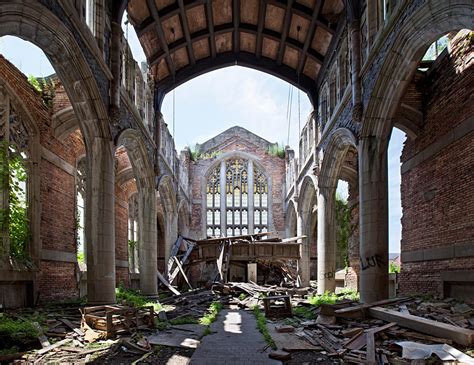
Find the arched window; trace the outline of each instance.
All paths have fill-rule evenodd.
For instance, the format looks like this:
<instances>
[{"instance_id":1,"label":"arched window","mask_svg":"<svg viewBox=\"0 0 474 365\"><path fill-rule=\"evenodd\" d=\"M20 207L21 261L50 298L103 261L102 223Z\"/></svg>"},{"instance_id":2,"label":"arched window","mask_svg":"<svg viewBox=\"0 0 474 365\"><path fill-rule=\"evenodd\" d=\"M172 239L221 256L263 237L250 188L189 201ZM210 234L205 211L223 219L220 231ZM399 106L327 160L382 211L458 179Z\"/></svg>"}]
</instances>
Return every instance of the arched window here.
<instances>
[{"instance_id":1,"label":"arched window","mask_svg":"<svg viewBox=\"0 0 474 365\"><path fill-rule=\"evenodd\" d=\"M77 255L78 263L81 265L86 265L86 256L85 233L85 212L86 190L86 176L87 162L85 157L79 160L77 164L76 175L76 235Z\"/></svg>"},{"instance_id":2,"label":"arched window","mask_svg":"<svg viewBox=\"0 0 474 365\"><path fill-rule=\"evenodd\" d=\"M0 139L9 143L2 142L1 146L0 167L0 178L1 182L0 189L0 207L2 210L0 216L0 232L2 239L0 250L0 256L4 255L8 255L15 258L23 258L29 256L30 229L28 215L28 169L28 156L29 138L27 129L24 124L22 119L12 102L10 103L8 97L4 99L8 102L6 107L0 109Z\"/></svg>"},{"instance_id":3,"label":"arched window","mask_svg":"<svg viewBox=\"0 0 474 365\"><path fill-rule=\"evenodd\" d=\"M129 212L128 226L128 237L129 259L129 266L130 272L135 273L139 273L138 256L139 235L138 220L138 194L136 193L130 197L129 202L129 207L128 214Z\"/></svg>"},{"instance_id":4,"label":"arched window","mask_svg":"<svg viewBox=\"0 0 474 365\"><path fill-rule=\"evenodd\" d=\"M233 158L222 161L220 165L213 169L207 180L206 187L206 233L208 237L242 235L268 231L268 178L253 162L242 158Z\"/></svg>"},{"instance_id":5,"label":"arched window","mask_svg":"<svg viewBox=\"0 0 474 365\"><path fill-rule=\"evenodd\" d=\"M256 167L254 167L254 226L255 232L267 232L268 222L268 184L266 176Z\"/></svg>"}]
</instances>

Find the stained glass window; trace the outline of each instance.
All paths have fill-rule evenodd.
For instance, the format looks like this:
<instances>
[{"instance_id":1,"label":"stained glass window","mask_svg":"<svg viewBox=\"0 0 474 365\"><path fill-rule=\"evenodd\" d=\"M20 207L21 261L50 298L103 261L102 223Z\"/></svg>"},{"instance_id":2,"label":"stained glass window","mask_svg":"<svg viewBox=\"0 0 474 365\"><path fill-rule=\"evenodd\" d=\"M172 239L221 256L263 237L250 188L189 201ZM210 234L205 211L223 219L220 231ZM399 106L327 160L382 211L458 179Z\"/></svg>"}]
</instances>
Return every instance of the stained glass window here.
<instances>
[{"instance_id":1,"label":"stained glass window","mask_svg":"<svg viewBox=\"0 0 474 365\"><path fill-rule=\"evenodd\" d=\"M206 188L206 233L208 237L216 237L222 234L228 236L249 234L249 224L255 223L255 232L259 232L268 225L268 183L266 175L253 165L249 175L249 164L253 164L253 162L239 158L233 158L225 161L214 169L208 178ZM250 207L251 201L249 194L254 194L254 204ZM221 222L221 208L224 209L224 217L225 221ZM223 208L220 204L221 194L224 194L223 199ZM253 180L253 184L250 187L248 182ZM253 214L251 209L256 209ZM221 174L221 169L224 169Z\"/></svg>"},{"instance_id":2,"label":"stained glass window","mask_svg":"<svg viewBox=\"0 0 474 365\"><path fill-rule=\"evenodd\" d=\"M218 166L212 173L209 177L207 182L206 193L206 202L207 200L206 209L206 231L208 237L220 236L220 197L221 193L220 184L220 166Z\"/></svg>"},{"instance_id":3,"label":"stained glass window","mask_svg":"<svg viewBox=\"0 0 474 365\"><path fill-rule=\"evenodd\" d=\"M268 224L268 183L267 178L263 172L256 166L254 164L254 228L255 232L266 232Z\"/></svg>"}]
</instances>

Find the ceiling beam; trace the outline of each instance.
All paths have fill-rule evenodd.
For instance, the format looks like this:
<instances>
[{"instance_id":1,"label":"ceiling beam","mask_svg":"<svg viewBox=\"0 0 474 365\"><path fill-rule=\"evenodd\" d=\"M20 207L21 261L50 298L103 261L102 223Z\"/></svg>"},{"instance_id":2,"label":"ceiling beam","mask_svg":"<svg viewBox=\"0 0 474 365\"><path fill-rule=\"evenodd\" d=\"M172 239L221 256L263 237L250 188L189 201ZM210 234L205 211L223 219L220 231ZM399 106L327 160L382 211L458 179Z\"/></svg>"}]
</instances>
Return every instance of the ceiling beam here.
<instances>
[{"instance_id":1,"label":"ceiling beam","mask_svg":"<svg viewBox=\"0 0 474 365\"><path fill-rule=\"evenodd\" d=\"M214 30L213 14L212 5L212 1L208 0L206 3L205 7L205 11L208 25L209 39L210 46L211 52L211 56L213 59L216 55L216 44Z\"/></svg>"},{"instance_id":2,"label":"ceiling beam","mask_svg":"<svg viewBox=\"0 0 474 365\"><path fill-rule=\"evenodd\" d=\"M153 0L147 0L147 5L152 16L154 20L155 28L158 36L158 40L160 44L160 48L164 51L167 64L171 74L175 75L176 72L174 64L171 58L167 42L165 38L157 8ZM150 60L147 61L150 63Z\"/></svg>"},{"instance_id":3,"label":"ceiling beam","mask_svg":"<svg viewBox=\"0 0 474 365\"><path fill-rule=\"evenodd\" d=\"M187 19L186 12L184 4L184 0L178 0L178 4L180 9L180 14L181 22L185 37L186 41L188 54L189 56L189 60L191 64L195 64L195 60L190 33L188 24Z\"/></svg>"},{"instance_id":4,"label":"ceiling beam","mask_svg":"<svg viewBox=\"0 0 474 365\"><path fill-rule=\"evenodd\" d=\"M288 0L287 5L284 21L283 27L281 35L280 44L277 59L277 64L280 65L282 64L285 48L286 43L286 39L288 35L291 21L292 13L292 8L294 1L295 0Z\"/></svg>"},{"instance_id":5,"label":"ceiling beam","mask_svg":"<svg viewBox=\"0 0 474 365\"><path fill-rule=\"evenodd\" d=\"M259 2L258 23L257 33L256 44L256 54L257 58L260 58L262 53L263 36L262 34L264 26L265 21L266 9L266 0L260 0Z\"/></svg>"},{"instance_id":6,"label":"ceiling beam","mask_svg":"<svg viewBox=\"0 0 474 365\"><path fill-rule=\"evenodd\" d=\"M317 19L322 8L324 4L324 0L318 0L316 4L316 8L314 10L313 14L304 43L302 51L300 57L299 63L297 71L299 75L303 70L306 59L307 53L310 45L314 37L317 23Z\"/></svg>"},{"instance_id":7,"label":"ceiling beam","mask_svg":"<svg viewBox=\"0 0 474 365\"><path fill-rule=\"evenodd\" d=\"M232 13L234 29L233 32L233 45L234 53L239 53L240 49L240 33L239 29L240 19L240 0L232 0L233 4L233 9Z\"/></svg>"},{"instance_id":8,"label":"ceiling beam","mask_svg":"<svg viewBox=\"0 0 474 365\"><path fill-rule=\"evenodd\" d=\"M233 31L234 27L233 23L226 23L228 24L219 25L214 28L214 35L226 33ZM240 31L250 33L256 35L258 38L258 27L252 24L241 23L239 27ZM187 46L187 41L183 38L169 44L169 50L171 54L181 48ZM206 28L190 35L192 42L205 38L210 37L210 33ZM281 39L280 33L267 29L262 29L261 35L279 42ZM324 61L324 57L316 51L311 48L309 48L306 55L322 65ZM156 64L167 55L165 51L161 50L148 59L151 67ZM304 44L292 38L286 38L286 45L287 45L301 52L304 46Z\"/></svg>"}]
</instances>

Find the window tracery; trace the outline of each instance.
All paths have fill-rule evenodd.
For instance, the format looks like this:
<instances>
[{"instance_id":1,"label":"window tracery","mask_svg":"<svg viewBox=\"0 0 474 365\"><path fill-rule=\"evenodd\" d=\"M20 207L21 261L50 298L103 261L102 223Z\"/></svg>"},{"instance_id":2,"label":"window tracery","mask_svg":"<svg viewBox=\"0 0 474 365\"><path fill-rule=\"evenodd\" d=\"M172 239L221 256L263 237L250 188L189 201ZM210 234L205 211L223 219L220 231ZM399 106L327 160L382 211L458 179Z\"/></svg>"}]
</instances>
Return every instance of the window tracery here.
<instances>
[{"instance_id":1,"label":"window tracery","mask_svg":"<svg viewBox=\"0 0 474 365\"><path fill-rule=\"evenodd\" d=\"M250 234L254 232L266 232L268 228L268 177L251 161L240 158L231 158L223 162L212 171L207 180L206 187L206 233L208 237L240 235Z\"/></svg>"}]
</instances>

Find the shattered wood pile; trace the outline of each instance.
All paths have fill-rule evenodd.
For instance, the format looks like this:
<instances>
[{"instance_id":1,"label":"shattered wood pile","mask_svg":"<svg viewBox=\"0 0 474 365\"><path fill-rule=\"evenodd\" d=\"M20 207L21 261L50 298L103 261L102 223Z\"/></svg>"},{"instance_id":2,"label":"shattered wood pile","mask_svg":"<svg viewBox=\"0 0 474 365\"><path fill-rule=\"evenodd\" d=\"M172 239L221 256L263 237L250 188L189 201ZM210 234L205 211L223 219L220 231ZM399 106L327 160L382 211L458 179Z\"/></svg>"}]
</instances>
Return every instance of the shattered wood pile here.
<instances>
[{"instance_id":1,"label":"shattered wood pile","mask_svg":"<svg viewBox=\"0 0 474 365\"><path fill-rule=\"evenodd\" d=\"M280 350L293 352L291 336L295 336L308 342L321 354L337 363L400 364L410 364L404 360L417 360L426 359L433 355L444 361L449 360L474 365L474 359L462 352L474 344L474 311L468 304L456 304L451 298L446 301L425 303L418 299L400 298L362 305L349 302L331 305L323 304L316 309L317 318L312 320L298 319L292 321L293 325L285 328L286 340L279 342L275 339ZM282 323L274 328L276 332L284 325ZM276 338L281 338L281 332Z\"/></svg>"},{"instance_id":2,"label":"shattered wood pile","mask_svg":"<svg viewBox=\"0 0 474 365\"><path fill-rule=\"evenodd\" d=\"M154 310L152 306L148 306L139 308L119 306L98 306L94 307L86 307L82 309L82 316L81 327L105 332L105 338L111 338L117 334L126 333L140 329L147 328L154 328Z\"/></svg>"}]
</instances>

